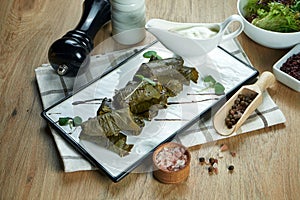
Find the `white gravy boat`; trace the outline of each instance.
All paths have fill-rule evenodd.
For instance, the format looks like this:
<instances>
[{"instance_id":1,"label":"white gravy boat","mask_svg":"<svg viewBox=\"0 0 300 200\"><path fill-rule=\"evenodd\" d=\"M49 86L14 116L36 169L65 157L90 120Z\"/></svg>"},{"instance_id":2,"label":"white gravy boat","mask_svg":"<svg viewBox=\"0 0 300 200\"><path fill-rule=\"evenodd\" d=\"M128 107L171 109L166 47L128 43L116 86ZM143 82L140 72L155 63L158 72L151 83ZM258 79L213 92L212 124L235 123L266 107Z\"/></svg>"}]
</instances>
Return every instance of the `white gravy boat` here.
<instances>
[{"instance_id":1,"label":"white gravy boat","mask_svg":"<svg viewBox=\"0 0 300 200\"><path fill-rule=\"evenodd\" d=\"M244 25L242 19L239 15L233 15L229 17L222 23L184 23L172 22L160 19L152 19L147 22L145 26L146 30L153 34L164 46L176 54L183 57L191 57L200 56L205 54L209 52L218 46L222 42L236 37L244 30ZM228 26L233 22L238 22L239 24L236 30L230 33L227 32Z\"/></svg>"}]
</instances>

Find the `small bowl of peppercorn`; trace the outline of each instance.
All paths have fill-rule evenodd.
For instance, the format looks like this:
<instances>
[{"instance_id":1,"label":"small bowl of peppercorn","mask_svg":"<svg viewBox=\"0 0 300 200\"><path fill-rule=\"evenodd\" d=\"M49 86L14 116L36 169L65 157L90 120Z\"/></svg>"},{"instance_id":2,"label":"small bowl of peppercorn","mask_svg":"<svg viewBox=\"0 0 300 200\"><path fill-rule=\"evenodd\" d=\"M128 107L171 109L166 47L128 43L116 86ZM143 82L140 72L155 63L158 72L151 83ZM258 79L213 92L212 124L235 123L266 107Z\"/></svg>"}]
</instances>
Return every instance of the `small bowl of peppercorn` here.
<instances>
[{"instance_id":1,"label":"small bowl of peppercorn","mask_svg":"<svg viewBox=\"0 0 300 200\"><path fill-rule=\"evenodd\" d=\"M273 72L277 80L300 93L300 43L293 48L285 55L273 65Z\"/></svg>"}]
</instances>

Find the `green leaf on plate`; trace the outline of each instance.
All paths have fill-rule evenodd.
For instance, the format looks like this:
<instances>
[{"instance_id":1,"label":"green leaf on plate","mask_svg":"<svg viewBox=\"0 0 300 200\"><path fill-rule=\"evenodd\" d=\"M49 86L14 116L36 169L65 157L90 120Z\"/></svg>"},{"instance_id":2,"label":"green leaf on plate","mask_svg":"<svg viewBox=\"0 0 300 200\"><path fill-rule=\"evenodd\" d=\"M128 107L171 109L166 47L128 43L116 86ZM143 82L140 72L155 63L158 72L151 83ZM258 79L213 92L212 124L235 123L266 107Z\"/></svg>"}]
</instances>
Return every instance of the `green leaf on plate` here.
<instances>
[{"instance_id":1,"label":"green leaf on plate","mask_svg":"<svg viewBox=\"0 0 300 200\"><path fill-rule=\"evenodd\" d=\"M80 126L81 125L83 120L82 119L81 117L77 116L76 115L73 119L73 122L74 126Z\"/></svg>"},{"instance_id":2,"label":"green leaf on plate","mask_svg":"<svg viewBox=\"0 0 300 200\"><path fill-rule=\"evenodd\" d=\"M139 78L143 81L145 81L149 83L154 86L156 86L156 82L154 82L154 81L150 79L145 77L142 75L136 74L138 75L134 75Z\"/></svg>"},{"instance_id":3,"label":"green leaf on plate","mask_svg":"<svg viewBox=\"0 0 300 200\"><path fill-rule=\"evenodd\" d=\"M203 78L204 84L205 82L208 86L200 91L203 91L209 89L214 89L214 93L217 95L223 95L225 90L225 87L220 83L215 80L211 75L208 75Z\"/></svg>"},{"instance_id":4,"label":"green leaf on plate","mask_svg":"<svg viewBox=\"0 0 300 200\"><path fill-rule=\"evenodd\" d=\"M62 126L68 125L72 119L73 118L67 117L60 117L58 121L59 125Z\"/></svg>"},{"instance_id":5,"label":"green leaf on plate","mask_svg":"<svg viewBox=\"0 0 300 200\"><path fill-rule=\"evenodd\" d=\"M151 56L153 56L157 57L157 52L153 51L148 51L144 53L143 56L143 57L147 58L151 58Z\"/></svg>"},{"instance_id":6,"label":"green leaf on plate","mask_svg":"<svg viewBox=\"0 0 300 200\"><path fill-rule=\"evenodd\" d=\"M224 94L225 88L221 83L217 82L218 83L215 83L214 87L215 93L216 95L220 95Z\"/></svg>"},{"instance_id":7,"label":"green leaf on plate","mask_svg":"<svg viewBox=\"0 0 300 200\"><path fill-rule=\"evenodd\" d=\"M215 84L216 82L216 80L210 75L206 76L205 76L203 80L204 82L209 83Z\"/></svg>"},{"instance_id":8,"label":"green leaf on plate","mask_svg":"<svg viewBox=\"0 0 300 200\"><path fill-rule=\"evenodd\" d=\"M59 125L61 126L65 126L70 125L68 126L72 129L73 126L80 126L82 123L82 118L78 116L73 117L75 118L67 117L60 117L58 121Z\"/></svg>"},{"instance_id":9,"label":"green leaf on plate","mask_svg":"<svg viewBox=\"0 0 300 200\"><path fill-rule=\"evenodd\" d=\"M162 60L162 57L158 55L156 55L156 57L158 60Z\"/></svg>"}]
</instances>

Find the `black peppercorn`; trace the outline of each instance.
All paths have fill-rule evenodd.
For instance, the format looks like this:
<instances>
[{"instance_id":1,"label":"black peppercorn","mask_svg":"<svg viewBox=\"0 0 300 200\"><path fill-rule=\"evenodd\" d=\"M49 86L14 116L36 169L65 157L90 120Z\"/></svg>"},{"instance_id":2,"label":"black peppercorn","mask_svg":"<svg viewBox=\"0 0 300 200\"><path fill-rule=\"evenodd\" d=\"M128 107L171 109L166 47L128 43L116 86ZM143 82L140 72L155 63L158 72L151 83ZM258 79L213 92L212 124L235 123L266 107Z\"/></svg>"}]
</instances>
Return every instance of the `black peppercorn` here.
<instances>
[{"instance_id":1,"label":"black peppercorn","mask_svg":"<svg viewBox=\"0 0 300 200\"><path fill-rule=\"evenodd\" d=\"M245 101L242 100L240 103L242 106L245 106Z\"/></svg>"},{"instance_id":2,"label":"black peppercorn","mask_svg":"<svg viewBox=\"0 0 300 200\"><path fill-rule=\"evenodd\" d=\"M231 129L233 125L231 122L230 122L226 124L229 129Z\"/></svg>"},{"instance_id":3,"label":"black peppercorn","mask_svg":"<svg viewBox=\"0 0 300 200\"><path fill-rule=\"evenodd\" d=\"M232 115L234 115L235 111L236 110L232 109L228 112Z\"/></svg>"},{"instance_id":4,"label":"black peppercorn","mask_svg":"<svg viewBox=\"0 0 300 200\"><path fill-rule=\"evenodd\" d=\"M202 165L205 161L205 158L204 157L200 157L199 160L199 161Z\"/></svg>"},{"instance_id":5,"label":"black peppercorn","mask_svg":"<svg viewBox=\"0 0 300 200\"><path fill-rule=\"evenodd\" d=\"M232 165L228 166L228 170L231 172L233 172L234 168L234 167L235 166Z\"/></svg>"},{"instance_id":6,"label":"black peppercorn","mask_svg":"<svg viewBox=\"0 0 300 200\"><path fill-rule=\"evenodd\" d=\"M233 125L235 125L242 116L242 115L246 109L252 101L257 95L252 93L250 94L245 95L243 94L238 94L238 96L234 102L234 104L228 112L228 114L226 118L225 119L225 124L227 127L227 128L231 129Z\"/></svg>"},{"instance_id":7,"label":"black peppercorn","mask_svg":"<svg viewBox=\"0 0 300 200\"><path fill-rule=\"evenodd\" d=\"M246 95L245 100L247 103L250 99L250 97L248 96L247 97Z\"/></svg>"},{"instance_id":8,"label":"black peppercorn","mask_svg":"<svg viewBox=\"0 0 300 200\"><path fill-rule=\"evenodd\" d=\"M225 120L225 124L226 123L230 122L230 118L228 116Z\"/></svg>"}]
</instances>

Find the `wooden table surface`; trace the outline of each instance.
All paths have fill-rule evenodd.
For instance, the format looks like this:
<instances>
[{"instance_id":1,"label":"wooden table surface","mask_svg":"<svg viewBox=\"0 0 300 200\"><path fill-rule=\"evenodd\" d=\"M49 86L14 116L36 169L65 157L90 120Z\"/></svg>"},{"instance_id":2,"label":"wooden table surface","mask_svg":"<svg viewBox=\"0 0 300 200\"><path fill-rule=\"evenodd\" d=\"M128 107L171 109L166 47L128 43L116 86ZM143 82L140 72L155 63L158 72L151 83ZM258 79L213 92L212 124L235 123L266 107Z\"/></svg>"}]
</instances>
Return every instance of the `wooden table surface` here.
<instances>
[{"instance_id":1,"label":"wooden table surface","mask_svg":"<svg viewBox=\"0 0 300 200\"><path fill-rule=\"evenodd\" d=\"M35 77L34 69L43 63L47 63L47 52L50 45L69 30L74 28L81 16L82 0L13 0L9 1L1 0L0 5L0 91L1 95L0 114L0 200L18 199L150 199L300 199L300 140L299 130L300 114L300 94L277 82L269 91L270 95L286 116L286 123L224 140L219 141L216 145L224 143L237 153L236 158L226 155L220 162L218 175L208 175L207 171L198 162L199 155L207 150L205 145L192 151L192 159L190 176L186 182L176 185L165 185L153 178L152 173L132 173L118 183L114 183L107 177L96 171L65 173L54 142L46 121L40 117L42 106ZM146 0L147 18L161 18L169 20L184 22L221 22L230 15L236 13L236 0ZM263 47L250 40L245 34L241 34L238 39L254 66L260 71L272 71L272 65L289 50L276 50ZM95 41L99 42L111 36L109 24L97 34ZM235 166L235 173L229 174L225 166L232 162Z\"/></svg>"}]
</instances>

